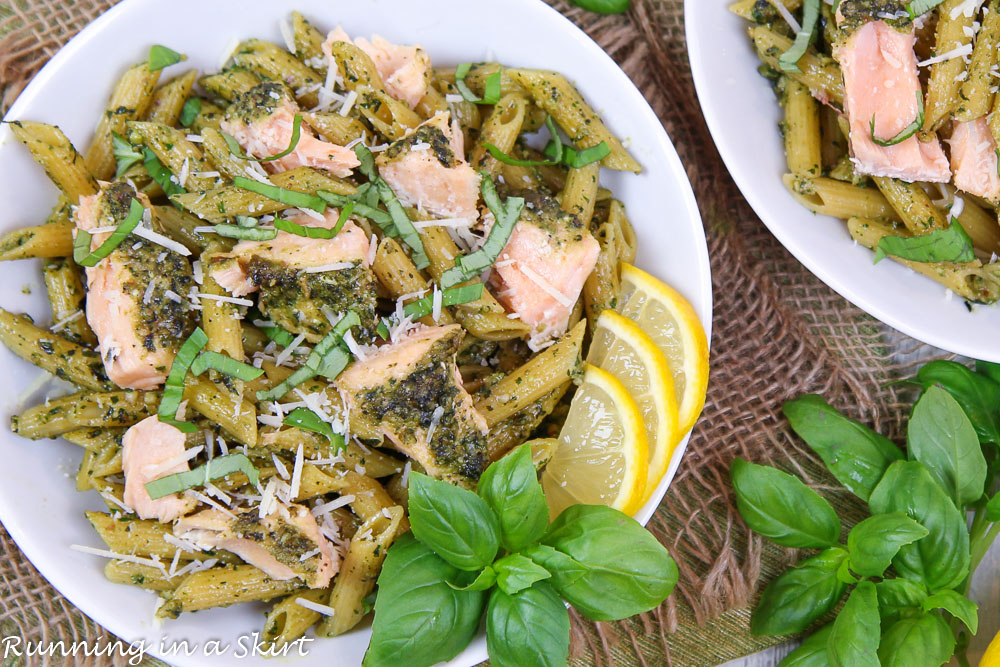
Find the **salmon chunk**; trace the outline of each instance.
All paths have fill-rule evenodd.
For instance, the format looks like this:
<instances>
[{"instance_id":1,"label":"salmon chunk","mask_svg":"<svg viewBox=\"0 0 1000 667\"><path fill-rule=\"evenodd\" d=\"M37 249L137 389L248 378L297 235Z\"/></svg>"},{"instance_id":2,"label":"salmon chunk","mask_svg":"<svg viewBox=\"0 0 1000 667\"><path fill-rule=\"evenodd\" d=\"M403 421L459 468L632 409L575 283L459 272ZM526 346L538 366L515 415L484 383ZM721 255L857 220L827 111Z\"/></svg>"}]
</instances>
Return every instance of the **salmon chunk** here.
<instances>
[{"instance_id":1,"label":"salmon chunk","mask_svg":"<svg viewBox=\"0 0 1000 667\"><path fill-rule=\"evenodd\" d=\"M955 123L950 141L951 153L951 164L954 175L954 184L960 190L978 196L996 203L1000 202L1000 176L998 172L997 146L985 117L966 122Z\"/></svg>"},{"instance_id":2,"label":"salmon chunk","mask_svg":"<svg viewBox=\"0 0 1000 667\"><path fill-rule=\"evenodd\" d=\"M204 549L223 549L231 552L276 580L300 579L311 588L326 588L339 569L341 559L339 551L321 534L317 522L306 507L296 504L281 504L278 511L261 519L258 510L243 511L233 516L215 509L203 511L181 520L174 527L174 535L191 541Z\"/></svg>"},{"instance_id":3,"label":"salmon chunk","mask_svg":"<svg viewBox=\"0 0 1000 667\"><path fill-rule=\"evenodd\" d=\"M549 196L522 191L526 204L509 240L494 266L490 281L498 301L532 327L531 342L533 348L560 336L566 331L572 309L578 299L588 275L594 270L601 246L574 215L562 211L557 202Z\"/></svg>"},{"instance_id":4,"label":"salmon chunk","mask_svg":"<svg viewBox=\"0 0 1000 667\"><path fill-rule=\"evenodd\" d=\"M951 177L948 162L936 137L924 143L914 135L893 146L879 146L871 138L871 120L875 120L874 129L876 138L886 141L895 137L918 118L918 97L923 95L918 76L917 61L913 50L915 38L912 26L906 31L895 29L882 20L874 20L863 24L834 49L834 55L840 64L845 80L845 111L849 120L852 161L859 173L897 178L909 181L948 182Z\"/></svg>"},{"instance_id":5,"label":"salmon chunk","mask_svg":"<svg viewBox=\"0 0 1000 667\"><path fill-rule=\"evenodd\" d=\"M336 42L352 43L371 58L387 92L393 97L404 102L412 109L416 107L422 97L426 94L431 63L427 54L419 45L407 46L393 44L378 35L373 35L371 41L361 37L352 41L342 27L337 26L328 36L321 48L329 61L329 66L336 69L337 65L332 56L331 45Z\"/></svg>"},{"instance_id":6,"label":"salmon chunk","mask_svg":"<svg viewBox=\"0 0 1000 667\"><path fill-rule=\"evenodd\" d=\"M440 217L451 217L477 220L480 176L464 159L462 134L450 124L448 112L441 112L426 121L405 137L395 142L376 159L380 174L390 186L402 203L418 208Z\"/></svg>"},{"instance_id":7,"label":"salmon chunk","mask_svg":"<svg viewBox=\"0 0 1000 667\"><path fill-rule=\"evenodd\" d=\"M248 155L259 158L280 154L290 146L293 134L294 116L300 111L290 92L283 84L276 82L266 82L256 86L238 97L230 106L220 124L222 130L233 136ZM299 139L292 153L277 160L261 163L273 171L283 171L302 166L308 166L326 170L339 177L350 176L353 168L361 164L354 152L348 148L319 140L306 123L302 121Z\"/></svg>"},{"instance_id":8,"label":"salmon chunk","mask_svg":"<svg viewBox=\"0 0 1000 667\"><path fill-rule=\"evenodd\" d=\"M155 499L151 498L145 487L146 483L168 475L188 471L190 465L183 459L185 452L185 434L174 426L160 422L157 416L151 416L130 427L123 436L122 465L125 479L124 502L142 519L156 519L162 522L170 522L193 510L196 503L193 499L174 494Z\"/></svg>"},{"instance_id":9,"label":"salmon chunk","mask_svg":"<svg viewBox=\"0 0 1000 667\"><path fill-rule=\"evenodd\" d=\"M194 285L192 267L186 258L137 236L130 236L96 266L86 268L88 293L85 306L87 321L99 339L99 348L109 378L120 387L145 390L155 389L163 383L181 342L189 335L196 325L195 313L180 300ZM148 200L126 183L104 184L100 194L82 197L75 213L75 223L78 229L89 231L114 227L127 218L132 199L136 197L148 208ZM93 235L91 248L95 249L110 236L110 231L101 231Z\"/></svg>"},{"instance_id":10,"label":"salmon chunk","mask_svg":"<svg viewBox=\"0 0 1000 667\"><path fill-rule=\"evenodd\" d=\"M349 219L333 239L315 239L280 231L271 241L243 241L237 244L230 253L213 258L213 276L222 287L237 297L260 291L259 307L265 315L288 331L305 334L311 342L318 342L331 328L329 315L354 310L362 321L361 331L354 334L360 340L369 341L374 332L376 299L374 274L368 261L369 241L364 231ZM288 219L304 226L331 228L337 223L339 211L329 208L322 222L303 214Z\"/></svg>"},{"instance_id":11,"label":"salmon chunk","mask_svg":"<svg viewBox=\"0 0 1000 667\"><path fill-rule=\"evenodd\" d=\"M402 452L422 464L429 475L471 488L487 464L485 434L488 428L484 418L475 408L472 398L464 389L455 359L463 334L460 325L421 327L396 343L383 346L369 359L352 364L335 380L348 406L353 431L358 434L384 435Z\"/></svg>"}]
</instances>

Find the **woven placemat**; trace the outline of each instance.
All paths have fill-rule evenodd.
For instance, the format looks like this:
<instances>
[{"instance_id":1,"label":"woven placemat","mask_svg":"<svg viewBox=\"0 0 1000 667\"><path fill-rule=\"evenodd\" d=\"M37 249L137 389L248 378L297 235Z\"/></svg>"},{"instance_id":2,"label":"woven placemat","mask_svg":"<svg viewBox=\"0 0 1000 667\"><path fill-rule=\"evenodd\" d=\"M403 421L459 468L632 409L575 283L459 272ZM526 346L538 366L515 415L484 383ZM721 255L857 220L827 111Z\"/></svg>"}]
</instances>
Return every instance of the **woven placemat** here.
<instances>
[{"instance_id":1,"label":"woven placemat","mask_svg":"<svg viewBox=\"0 0 1000 667\"><path fill-rule=\"evenodd\" d=\"M644 94L665 125L684 162L698 198L709 243L715 299L711 378L707 403L673 485L648 527L672 552L681 567L681 580L674 595L656 611L617 623L591 623L574 614L572 665L710 666L763 649L777 641L748 634L749 607L761 587L795 556L792 552L771 548L748 535L734 508L726 470L735 455L796 471L814 482L849 516L860 516L861 509L825 477L819 461L792 436L778 409L783 401L806 392L821 392L835 405L890 437L899 437L903 426L898 420L907 389L890 381L911 375L918 360L945 355L885 327L839 297L792 258L759 221L732 182L716 152L700 112L687 59L681 0L635 0L626 16L599 16L574 8L562 0L547 0L593 37L616 60ZM16 0L0 4L0 100L5 111L37 70L65 42L113 2L108 0ZM41 577L0 527L0 638L112 640L108 633L79 612ZM78 665L112 664L108 659L79 660Z\"/></svg>"}]
</instances>

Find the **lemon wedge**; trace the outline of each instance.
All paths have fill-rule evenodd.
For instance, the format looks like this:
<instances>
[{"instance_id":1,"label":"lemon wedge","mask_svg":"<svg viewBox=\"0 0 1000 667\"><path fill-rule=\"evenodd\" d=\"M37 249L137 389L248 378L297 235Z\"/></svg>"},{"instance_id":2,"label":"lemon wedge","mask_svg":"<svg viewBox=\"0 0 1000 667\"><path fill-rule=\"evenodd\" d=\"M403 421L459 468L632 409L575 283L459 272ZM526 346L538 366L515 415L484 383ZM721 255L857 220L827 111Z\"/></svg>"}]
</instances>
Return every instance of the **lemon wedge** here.
<instances>
[{"instance_id":1,"label":"lemon wedge","mask_svg":"<svg viewBox=\"0 0 1000 667\"><path fill-rule=\"evenodd\" d=\"M632 397L640 411L646 432L649 451L645 501L653 492L667 470L673 452L683 433L679 427L679 413L671 370L665 355L648 335L643 332L634 322L611 310L606 310L597 318L587 361L612 375L619 380Z\"/></svg>"},{"instance_id":2,"label":"lemon wedge","mask_svg":"<svg viewBox=\"0 0 1000 667\"><path fill-rule=\"evenodd\" d=\"M622 383L607 372L590 364L585 364L582 384L573 397L566 420L559 435L559 444L540 476L552 519L572 504L604 504L628 514L634 514L644 502L649 456L645 429L640 410Z\"/></svg>"},{"instance_id":3,"label":"lemon wedge","mask_svg":"<svg viewBox=\"0 0 1000 667\"><path fill-rule=\"evenodd\" d=\"M679 431L683 434L690 430L704 407L709 371L709 351L705 332L691 304L672 288L643 271L627 263L622 264L622 294L617 309L618 313L631 320L649 337L664 354L671 370L679 412Z\"/></svg>"}]
</instances>

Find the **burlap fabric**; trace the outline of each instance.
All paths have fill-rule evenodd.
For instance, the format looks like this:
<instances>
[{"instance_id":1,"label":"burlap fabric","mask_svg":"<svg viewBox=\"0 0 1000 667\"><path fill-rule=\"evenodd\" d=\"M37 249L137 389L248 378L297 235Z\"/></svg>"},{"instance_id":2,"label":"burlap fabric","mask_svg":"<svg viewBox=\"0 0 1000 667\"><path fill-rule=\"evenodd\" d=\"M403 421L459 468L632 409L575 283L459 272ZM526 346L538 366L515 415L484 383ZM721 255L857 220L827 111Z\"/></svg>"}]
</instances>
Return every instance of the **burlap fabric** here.
<instances>
[{"instance_id":1,"label":"burlap fabric","mask_svg":"<svg viewBox=\"0 0 1000 667\"><path fill-rule=\"evenodd\" d=\"M591 623L573 614L573 665L713 665L760 650L776 640L748 635L749 607L761 587L795 556L749 538L734 508L726 470L734 456L773 463L808 477L850 515L858 516L859 508L832 487L815 459L791 434L778 409L783 401L806 392L817 392L892 438L900 434L899 409L905 388L890 381L911 375L917 360L942 354L891 330L853 307L811 275L777 243L744 201L718 157L700 113L686 57L682 0L635 0L627 15L603 17L575 9L562 0L549 1L588 33L623 67L655 109L678 149L699 200L709 244L715 296L712 372L707 405L673 485L649 527L676 556L682 579L673 597L656 611L619 623ZM10 0L0 5L0 76L4 111L38 69L63 44L114 0ZM109 639L108 633L81 614L39 575L0 526L0 636L20 635L26 639Z\"/></svg>"}]
</instances>

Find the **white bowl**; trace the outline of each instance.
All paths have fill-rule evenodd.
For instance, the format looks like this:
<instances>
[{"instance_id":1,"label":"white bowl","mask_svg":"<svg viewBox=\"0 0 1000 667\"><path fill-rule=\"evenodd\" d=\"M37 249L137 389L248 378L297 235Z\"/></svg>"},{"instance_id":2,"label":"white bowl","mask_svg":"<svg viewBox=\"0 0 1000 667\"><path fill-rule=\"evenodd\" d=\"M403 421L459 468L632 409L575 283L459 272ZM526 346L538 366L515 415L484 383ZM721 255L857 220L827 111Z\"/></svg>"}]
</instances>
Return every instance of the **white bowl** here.
<instances>
[{"instance_id":1,"label":"white bowl","mask_svg":"<svg viewBox=\"0 0 1000 667\"><path fill-rule=\"evenodd\" d=\"M953 295L939 284L895 262L886 260L874 266L872 251L853 243L842 220L816 215L795 202L780 180L787 169L778 124L782 114L769 83L755 71L760 62L745 31L749 23L727 10L733 0L685 0L685 20L689 55L698 97L709 128L726 165L749 204L780 242L806 267L838 293L879 320L919 340L944 349L978 359L1000 362L1000 346L996 343L1000 325L1000 307L974 306L971 313L961 298Z\"/></svg>"},{"instance_id":2,"label":"white bowl","mask_svg":"<svg viewBox=\"0 0 1000 667\"><path fill-rule=\"evenodd\" d=\"M641 240L638 264L676 287L692 301L707 330L711 319L711 284L707 249L696 203L680 162L659 121L630 80L594 42L555 11L537 0L435 0L367 0L333 3L322 0L300 0L294 5L323 30L342 23L351 35L379 34L402 43L422 42L435 63L449 64L493 58L505 63L558 70L571 77L619 136L630 139L632 152L646 169L642 176L605 171L606 182L625 203ZM51 583L92 618L127 641L145 639L153 654L175 665L244 665L236 639L260 629L265 606L252 604L185 615L158 628L152 623L153 594L131 587L112 584L102 577L105 560L69 550L71 544L103 546L83 516L83 510L104 508L95 493L77 494L71 478L81 457L78 449L63 440L32 443L4 431L0 436L0 483L0 520L34 564ZM189 55L188 62L170 69L169 76L189 65L213 72L230 41L256 36L282 43L277 23L289 6L264 0L177 1L129 0L108 11L61 50L25 90L7 117L57 123L80 149L85 148L115 80L128 64L144 59L151 43L161 43ZM57 193L5 126L0 131L0 200L5 203L3 231L44 221ZM31 312L41 323L50 321L37 263L17 262L0 264L0 304L9 310ZM367 627L343 636L311 642L308 657L294 658L295 665L359 665L370 637ZM4 349L0 354L0 368L7 379L0 387L0 403L15 413L19 394L39 373ZM686 438L657 492L636 518L645 523L655 510L682 456ZM479 637L453 664L470 666L486 658L485 638ZM168 654L159 643L164 635L170 641L185 639L197 650L191 656ZM205 657L203 651L208 640L221 640L231 646L223 656ZM24 284L32 285L31 295L21 293Z\"/></svg>"}]
</instances>

